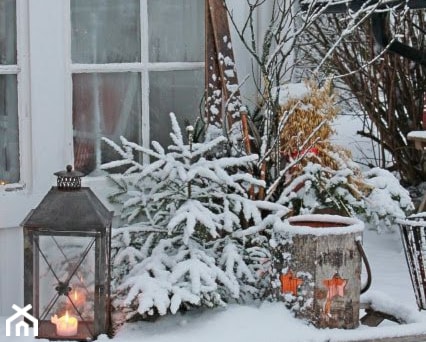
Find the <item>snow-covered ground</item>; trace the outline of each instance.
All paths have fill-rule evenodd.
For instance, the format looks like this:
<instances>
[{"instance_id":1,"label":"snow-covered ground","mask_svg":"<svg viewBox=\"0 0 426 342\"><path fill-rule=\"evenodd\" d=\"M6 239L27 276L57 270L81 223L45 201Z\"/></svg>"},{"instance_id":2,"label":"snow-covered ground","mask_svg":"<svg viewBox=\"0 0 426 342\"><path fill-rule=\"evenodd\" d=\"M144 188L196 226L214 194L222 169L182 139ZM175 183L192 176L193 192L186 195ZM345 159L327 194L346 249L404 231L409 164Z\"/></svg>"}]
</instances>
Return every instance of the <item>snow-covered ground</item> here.
<instances>
[{"instance_id":1,"label":"snow-covered ground","mask_svg":"<svg viewBox=\"0 0 426 342\"><path fill-rule=\"evenodd\" d=\"M230 305L226 308L219 308L212 310L200 310L195 312L164 317L154 322L143 322L128 324L121 328L113 340L117 342L131 342L135 341L154 342L187 342L192 341L215 342L219 341L224 342L231 341L258 342L262 341L275 342L302 342L349 341L392 336L412 335L426 332L426 312L418 312L400 240L399 233L377 235L374 231L365 231L364 236L364 244L372 267L373 281L371 289L363 296L365 300L372 298L378 305L386 306L388 310L393 310L405 317L409 324L399 325L386 320L376 328L361 326L354 330L324 329L320 330L308 325L303 321L294 318L284 307L282 303L265 303L259 306ZM42 341L27 337L5 337L5 317L0 317L0 342L19 342ZM107 340L107 336L100 336L99 340Z\"/></svg>"}]
</instances>

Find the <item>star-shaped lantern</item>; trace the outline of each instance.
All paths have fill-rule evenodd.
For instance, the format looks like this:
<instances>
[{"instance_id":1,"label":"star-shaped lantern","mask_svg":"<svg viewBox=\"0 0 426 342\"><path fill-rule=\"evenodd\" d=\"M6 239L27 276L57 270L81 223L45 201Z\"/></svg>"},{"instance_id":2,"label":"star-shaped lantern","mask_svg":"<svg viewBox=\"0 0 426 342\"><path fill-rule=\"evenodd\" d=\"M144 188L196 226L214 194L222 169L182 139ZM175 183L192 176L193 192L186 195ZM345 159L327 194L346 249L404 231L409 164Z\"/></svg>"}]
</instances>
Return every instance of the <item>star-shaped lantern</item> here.
<instances>
[{"instance_id":1,"label":"star-shaped lantern","mask_svg":"<svg viewBox=\"0 0 426 342\"><path fill-rule=\"evenodd\" d=\"M344 297L344 289L347 283L347 280L340 277L340 276L337 272L331 279L327 279L323 281L324 285L328 288L327 299L328 300L330 300L336 296Z\"/></svg>"},{"instance_id":2,"label":"star-shaped lantern","mask_svg":"<svg viewBox=\"0 0 426 342\"><path fill-rule=\"evenodd\" d=\"M280 277L281 285L281 289L282 293L290 293L296 296L298 287L303 283L303 280L294 276L292 271L290 269L286 274L282 274Z\"/></svg>"}]
</instances>

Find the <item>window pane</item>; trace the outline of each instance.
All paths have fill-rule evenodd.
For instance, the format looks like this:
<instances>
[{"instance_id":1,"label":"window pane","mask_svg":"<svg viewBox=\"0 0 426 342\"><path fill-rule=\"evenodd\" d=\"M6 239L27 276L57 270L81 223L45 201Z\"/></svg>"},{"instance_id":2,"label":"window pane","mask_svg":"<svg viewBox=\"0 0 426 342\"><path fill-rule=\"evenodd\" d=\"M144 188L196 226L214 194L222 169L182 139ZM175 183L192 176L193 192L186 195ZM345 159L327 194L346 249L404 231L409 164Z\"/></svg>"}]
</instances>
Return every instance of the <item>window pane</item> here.
<instances>
[{"instance_id":1,"label":"window pane","mask_svg":"<svg viewBox=\"0 0 426 342\"><path fill-rule=\"evenodd\" d=\"M169 62L180 61L185 62L204 61L204 1L198 0L148 0L149 34L149 54L151 62Z\"/></svg>"},{"instance_id":2,"label":"window pane","mask_svg":"<svg viewBox=\"0 0 426 342\"><path fill-rule=\"evenodd\" d=\"M175 113L182 130L188 125L193 125L199 114L199 108L204 89L204 72L202 68L201 70L182 71L150 72L150 140L154 140L159 142L165 147L171 144L171 140L169 134L171 131L171 125L169 115L170 111Z\"/></svg>"},{"instance_id":3,"label":"window pane","mask_svg":"<svg viewBox=\"0 0 426 342\"><path fill-rule=\"evenodd\" d=\"M19 168L19 145L18 122L17 93L17 80L16 75L0 75L0 184L18 182L20 177ZM16 64L16 2L13 0L0 0L0 64Z\"/></svg>"},{"instance_id":4,"label":"window pane","mask_svg":"<svg viewBox=\"0 0 426 342\"><path fill-rule=\"evenodd\" d=\"M19 160L18 108L17 105L17 80L16 75L0 75L0 184L9 183L14 183L18 182L20 177Z\"/></svg>"},{"instance_id":5,"label":"window pane","mask_svg":"<svg viewBox=\"0 0 426 342\"><path fill-rule=\"evenodd\" d=\"M16 64L16 0L0 0L0 64Z\"/></svg>"},{"instance_id":6,"label":"window pane","mask_svg":"<svg viewBox=\"0 0 426 342\"><path fill-rule=\"evenodd\" d=\"M140 17L139 0L71 0L71 7L72 37L72 60L76 63L109 63L140 62Z\"/></svg>"},{"instance_id":7,"label":"window pane","mask_svg":"<svg viewBox=\"0 0 426 342\"><path fill-rule=\"evenodd\" d=\"M141 79L140 74L127 72L123 73L79 74L73 74L73 117L74 139L74 161L76 169L87 174L96 175L100 164L120 158L111 148L101 141L101 137L107 137L119 143L119 137L123 136L130 141L140 142L141 95ZM120 170L112 170L116 173Z\"/></svg>"}]
</instances>

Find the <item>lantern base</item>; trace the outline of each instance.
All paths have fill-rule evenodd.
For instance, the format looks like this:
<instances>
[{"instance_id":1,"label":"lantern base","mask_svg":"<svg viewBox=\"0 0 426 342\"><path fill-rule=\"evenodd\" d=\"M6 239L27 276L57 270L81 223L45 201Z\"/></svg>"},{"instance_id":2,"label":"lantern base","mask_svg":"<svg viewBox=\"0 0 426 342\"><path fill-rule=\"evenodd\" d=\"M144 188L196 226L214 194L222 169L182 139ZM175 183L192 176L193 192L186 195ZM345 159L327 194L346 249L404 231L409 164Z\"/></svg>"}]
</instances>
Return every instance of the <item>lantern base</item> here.
<instances>
[{"instance_id":1,"label":"lantern base","mask_svg":"<svg viewBox=\"0 0 426 342\"><path fill-rule=\"evenodd\" d=\"M42 320L44 321L39 321L39 327L38 334L37 338L42 338L52 340L65 340L88 341L95 340L97 336L94 336L94 323L91 321L79 321L77 332L74 336L61 336L57 334L56 329L56 325L47 320Z\"/></svg>"}]
</instances>

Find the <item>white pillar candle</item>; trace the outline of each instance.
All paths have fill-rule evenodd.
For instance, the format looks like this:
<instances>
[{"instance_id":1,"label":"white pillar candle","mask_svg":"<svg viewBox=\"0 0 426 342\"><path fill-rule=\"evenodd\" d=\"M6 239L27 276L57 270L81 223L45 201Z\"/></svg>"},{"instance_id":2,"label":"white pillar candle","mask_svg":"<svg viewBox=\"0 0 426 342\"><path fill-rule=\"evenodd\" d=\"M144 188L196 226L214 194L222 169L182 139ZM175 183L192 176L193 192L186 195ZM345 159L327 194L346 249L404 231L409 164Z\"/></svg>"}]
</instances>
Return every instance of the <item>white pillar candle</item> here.
<instances>
[{"instance_id":1,"label":"white pillar candle","mask_svg":"<svg viewBox=\"0 0 426 342\"><path fill-rule=\"evenodd\" d=\"M56 332L58 336L72 336L77 334L78 324L77 317L69 316L67 310L65 315L59 318L55 315L51 318L51 322L56 325Z\"/></svg>"}]
</instances>

